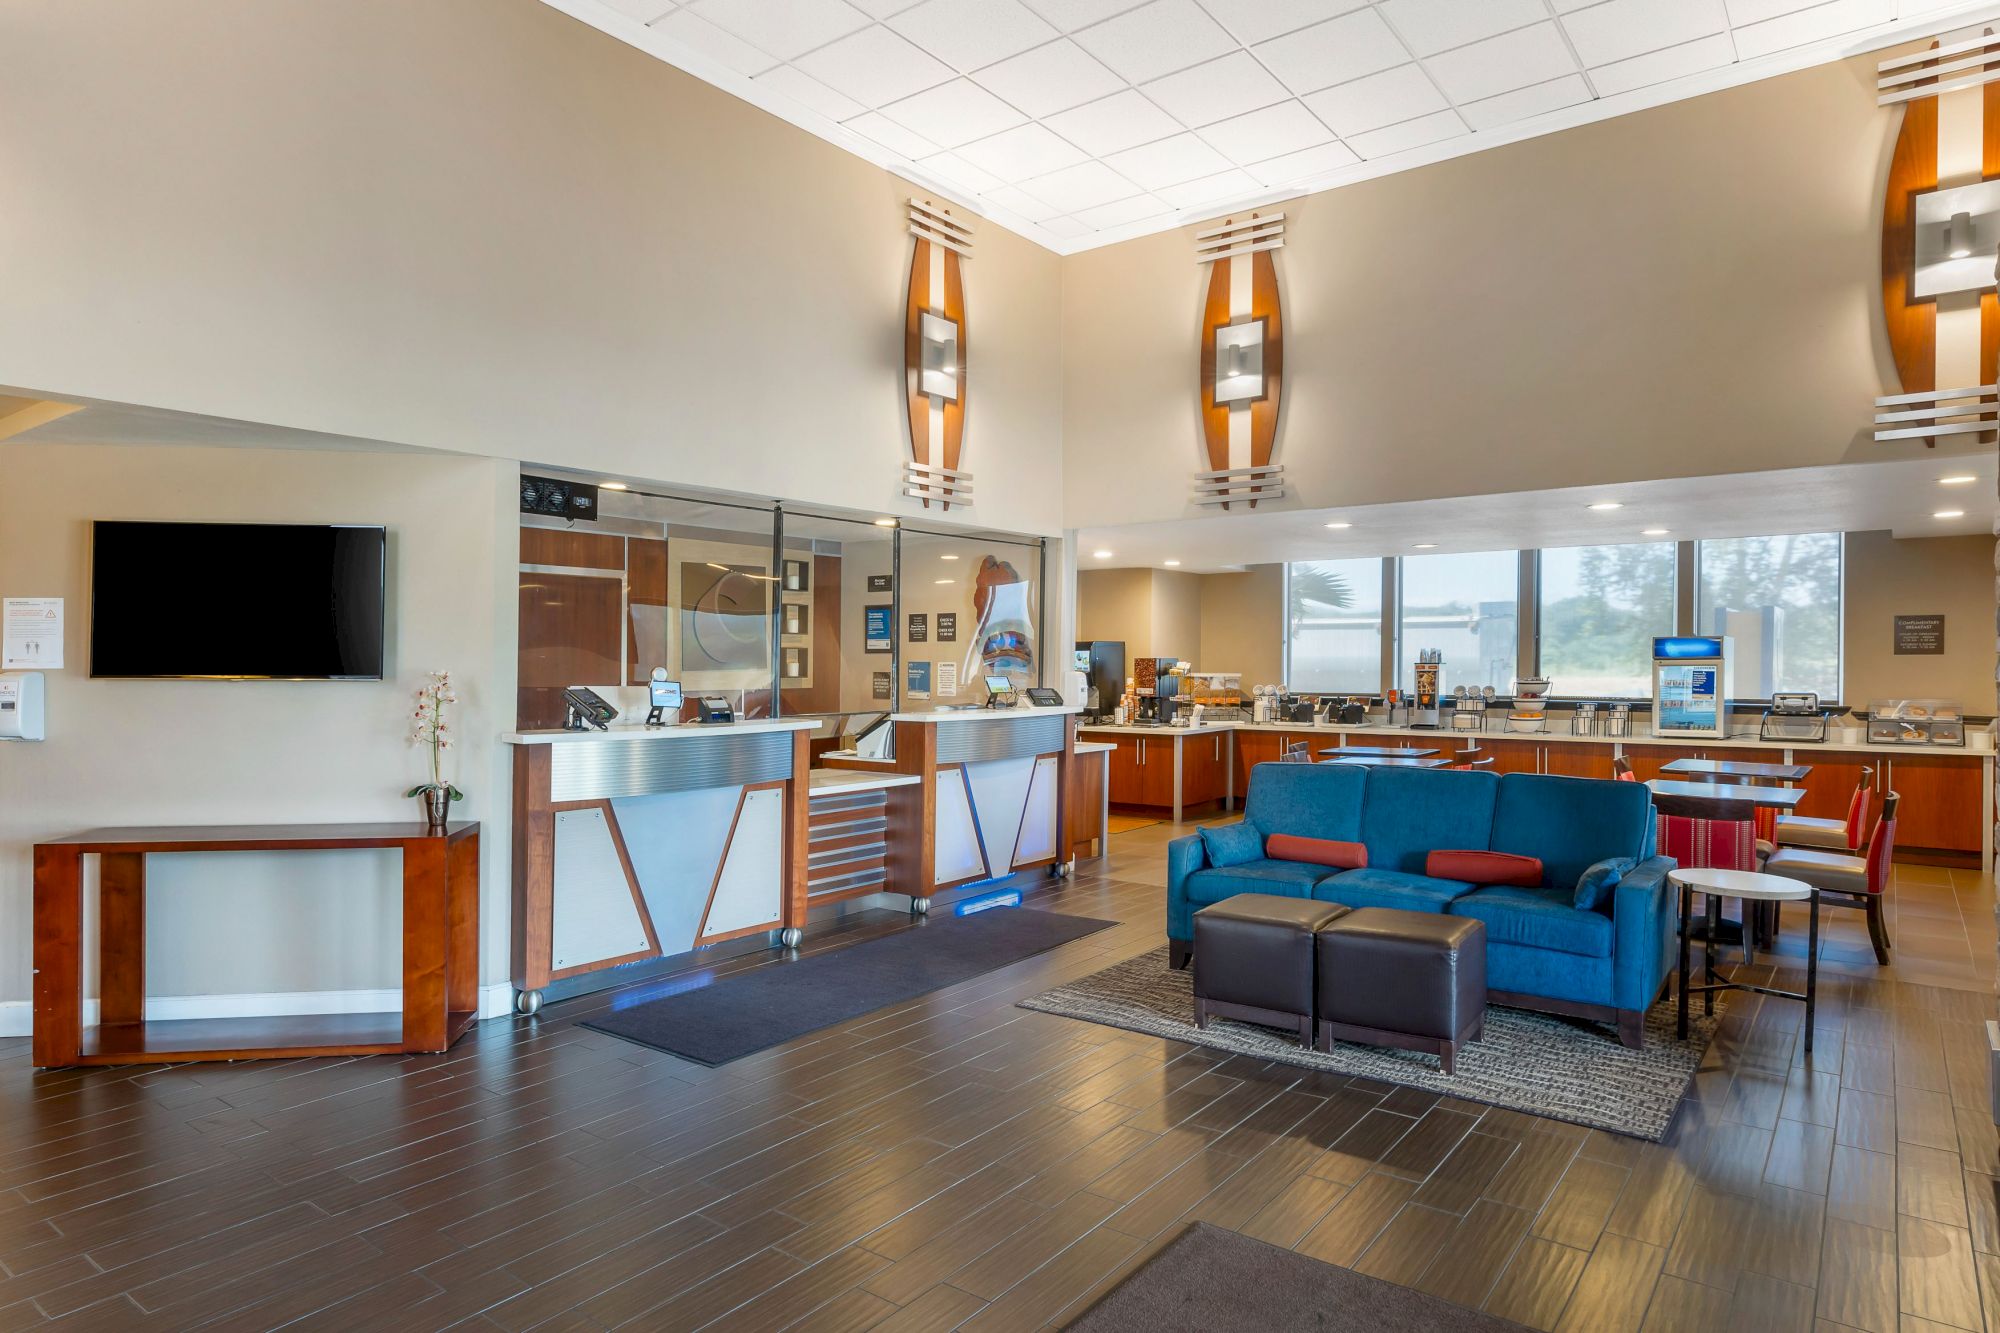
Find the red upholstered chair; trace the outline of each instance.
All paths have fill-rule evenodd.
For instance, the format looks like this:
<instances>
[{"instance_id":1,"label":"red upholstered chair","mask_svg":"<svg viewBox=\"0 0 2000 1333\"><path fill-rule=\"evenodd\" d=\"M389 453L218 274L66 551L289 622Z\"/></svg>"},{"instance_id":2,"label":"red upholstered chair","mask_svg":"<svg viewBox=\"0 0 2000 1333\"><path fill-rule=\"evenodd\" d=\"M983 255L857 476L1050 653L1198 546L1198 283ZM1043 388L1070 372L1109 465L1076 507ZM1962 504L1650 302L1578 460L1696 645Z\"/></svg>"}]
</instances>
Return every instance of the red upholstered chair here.
<instances>
[{"instance_id":1,"label":"red upholstered chair","mask_svg":"<svg viewBox=\"0 0 2000 1333\"><path fill-rule=\"evenodd\" d=\"M1296 742L1286 747L1280 756L1280 762L1291 763L1312 763L1309 742Z\"/></svg>"},{"instance_id":2,"label":"red upholstered chair","mask_svg":"<svg viewBox=\"0 0 2000 1333\"><path fill-rule=\"evenodd\" d=\"M1843 819L1835 819L1786 815L1777 819L1773 841L1780 847L1799 847L1819 850L1860 854L1868 830L1873 791L1873 769L1864 767L1851 797L1847 813Z\"/></svg>"},{"instance_id":3,"label":"red upholstered chair","mask_svg":"<svg viewBox=\"0 0 2000 1333\"><path fill-rule=\"evenodd\" d=\"M1619 781L1638 782L1636 774L1629 759L1621 755L1615 758L1613 764L1614 778Z\"/></svg>"},{"instance_id":4,"label":"red upholstered chair","mask_svg":"<svg viewBox=\"0 0 2000 1333\"><path fill-rule=\"evenodd\" d=\"M1673 858L1680 867L1755 871L1759 869L1754 804L1748 800L1724 800L1656 795L1658 854ZM1760 927L1747 910L1741 912L1746 962L1750 956L1752 930L1769 938L1775 928L1767 917Z\"/></svg>"},{"instance_id":5,"label":"red upholstered chair","mask_svg":"<svg viewBox=\"0 0 2000 1333\"><path fill-rule=\"evenodd\" d=\"M1482 751L1475 740L1462 747L1454 756L1455 762L1448 766L1452 770L1466 771L1492 769L1495 763L1495 757Z\"/></svg>"},{"instance_id":6,"label":"red upholstered chair","mask_svg":"<svg viewBox=\"0 0 2000 1333\"><path fill-rule=\"evenodd\" d=\"M1766 872L1810 883L1821 891L1822 903L1859 908L1866 913L1871 941L1879 964L1888 964L1891 945L1883 912L1883 896L1888 882L1894 850L1899 794L1887 793L1863 855L1856 856L1814 849L1782 848L1765 865Z\"/></svg>"}]
</instances>

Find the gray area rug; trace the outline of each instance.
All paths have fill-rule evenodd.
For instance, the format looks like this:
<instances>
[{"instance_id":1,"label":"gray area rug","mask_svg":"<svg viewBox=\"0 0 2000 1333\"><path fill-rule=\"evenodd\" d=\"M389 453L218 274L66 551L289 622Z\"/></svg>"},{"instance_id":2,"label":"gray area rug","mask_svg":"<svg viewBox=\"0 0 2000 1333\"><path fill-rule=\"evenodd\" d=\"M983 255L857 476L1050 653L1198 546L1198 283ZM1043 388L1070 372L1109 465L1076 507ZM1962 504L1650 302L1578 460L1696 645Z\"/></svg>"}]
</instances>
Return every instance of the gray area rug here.
<instances>
[{"instance_id":1,"label":"gray area rug","mask_svg":"<svg viewBox=\"0 0 2000 1333\"><path fill-rule=\"evenodd\" d=\"M1649 1012L1644 1049L1624 1048L1607 1027L1520 1009L1489 1007L1483 1039L1460 1049L1455 1077L1443 1075L1436 1056L1341 1042L1328 1054L1301 1047L1292 1034L1218 1018L1205 1031L1192 1024L1192 971L1170 969L1164 947L1019 1002L1021 1007L1311 1069L1399 1084L1651 1141L1662 1140L1712 1038L1716 1021L1693 1014L1687 1041L1675 1037L1675 1005L1664 1001Z\"/></svg>"},{"instance_id":2,"label":"gray area rug","mask_svg":"<svg viewBox=\"0 0 2000 1333\"><path fill-rule=\"evenodd\" d=\"M1191 1333L1225 1329L1250 1329L1273 1333L1525 1333L1525 1326L1203 1223L1194 1224L1066 1327L1079 1333Z\"/></svg>"}]
</instances>

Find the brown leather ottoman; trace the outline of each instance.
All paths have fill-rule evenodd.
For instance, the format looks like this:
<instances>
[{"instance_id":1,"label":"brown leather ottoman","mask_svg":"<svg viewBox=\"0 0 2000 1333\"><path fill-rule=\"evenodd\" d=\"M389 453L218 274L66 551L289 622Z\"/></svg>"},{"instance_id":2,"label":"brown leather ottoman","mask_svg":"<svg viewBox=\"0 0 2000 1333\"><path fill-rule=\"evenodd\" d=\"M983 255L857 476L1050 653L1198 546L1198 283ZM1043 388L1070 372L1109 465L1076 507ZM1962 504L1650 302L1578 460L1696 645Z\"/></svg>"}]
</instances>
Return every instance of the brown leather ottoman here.
<instances>
[{"instance_id":1,"label":"brown leather ottoman","mask_svg":"<svg viewBox=\"0 0 2000 1333\"><path fill-rule=\"evenodd\" d=\"M1195 912L1193 981L1196 1025L1205 1028L1211 1015L1265 1025L1297 1028L1302 1045L1313 1045L1315 933L1350 912L1345 906L1305 898L1243 893Z\"/></svg>"},{"instance_id":2,"label":"brown leather ottoman","mask_svg":"<svg viewBox=\"0 0 2000 1333\"><path fill-rule=\"evenodd\" d=\"M1486 997L1485 926L1478 920L1431 913L1365 907L1346 914L1317 931L1317 1049L1328 1050L1338 1040L1439 1054L1445 1074L1454 1073L1458 1045L1482 1036Z\"/></svg>"}]
</instances>

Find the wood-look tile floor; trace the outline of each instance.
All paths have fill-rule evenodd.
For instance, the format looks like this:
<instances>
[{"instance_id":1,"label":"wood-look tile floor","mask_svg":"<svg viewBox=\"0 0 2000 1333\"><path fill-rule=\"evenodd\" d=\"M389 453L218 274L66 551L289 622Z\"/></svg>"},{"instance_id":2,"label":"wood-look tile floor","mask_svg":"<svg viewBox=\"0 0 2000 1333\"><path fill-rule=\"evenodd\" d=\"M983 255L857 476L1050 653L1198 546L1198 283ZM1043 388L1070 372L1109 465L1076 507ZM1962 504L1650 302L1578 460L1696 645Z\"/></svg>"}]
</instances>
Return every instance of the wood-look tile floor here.
<instances>
[{"instance_id":1,"label":"wood-look tile floor","mask_svg":"<svg viewBox=\"0 0 2000 1333\"><path fill-rule=\"evenodd\" d=\"M1197 1218L1547 1329L2000 1330L2000 1158L1987 1108L1982 1020L1992 1015L1992 886L1976 875L1906 870L1896 888L1897 965L1837 957L1825 980L1815 1054L1799 1055L1800 1005L1737 995L1668 1142L1652 1145L1427 1094L1273 1066L1015 1008L1015 1000L1157 945L1163 925L1164 824L1114 837L1112 861L1031 896L1031 905L1125 923L1050 953L711 1071L573 1025L617 998L605 994L551 1007L538 1019L488 1021L445 1056L34 1073L24 1040L0 1042L0 1329L322 1329L1025 1329L1061 1322ZM819 950L908 925L885 912L808 939ZM715 974L774 964L768 954L715 963Z\"/></svg>"}]
</instances>

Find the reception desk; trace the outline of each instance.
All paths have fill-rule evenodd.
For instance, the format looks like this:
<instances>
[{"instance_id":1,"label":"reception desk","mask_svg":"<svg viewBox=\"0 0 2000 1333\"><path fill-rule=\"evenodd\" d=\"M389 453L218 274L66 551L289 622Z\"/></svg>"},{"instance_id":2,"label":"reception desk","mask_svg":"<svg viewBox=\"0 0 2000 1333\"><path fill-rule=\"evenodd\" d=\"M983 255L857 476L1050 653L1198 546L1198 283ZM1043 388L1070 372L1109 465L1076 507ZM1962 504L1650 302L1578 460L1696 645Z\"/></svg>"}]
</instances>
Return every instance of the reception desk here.
<instances>
[{"instance_id":1,"label":"reception desk","mask_svg":"<svg viewBox=\"0 0 2000 1333\"><path fill-rule=\"evenodd\" d=\"M703 946L774 931L795 943L807 913L808 736L815 721L803 719L582 732L544 731L506 734L501 739L514 746L513 818L513 979L518 1010L533 1014L544 1001L620 983L639 965Z\"/></svg>"},{"instance_id":2,"label":"reception desk","mask_svg":"<svg viewBox=\"0 0 2000 1333\"><path fill-rule=\"evenodd\" d=\"M1075 775L1076 707L893 713L894 758L882 761L830 754L821 760L827 770L904 774L915 781L884 791L885 817L891 833L886 848L886 890L909 896L914 912L927 913L933 894L1044 866L1065 874L1072 858L1070 804Z\"/></svg>"}]
</instances>

